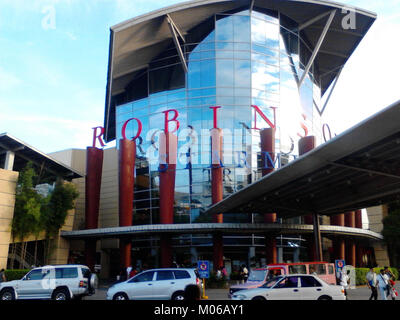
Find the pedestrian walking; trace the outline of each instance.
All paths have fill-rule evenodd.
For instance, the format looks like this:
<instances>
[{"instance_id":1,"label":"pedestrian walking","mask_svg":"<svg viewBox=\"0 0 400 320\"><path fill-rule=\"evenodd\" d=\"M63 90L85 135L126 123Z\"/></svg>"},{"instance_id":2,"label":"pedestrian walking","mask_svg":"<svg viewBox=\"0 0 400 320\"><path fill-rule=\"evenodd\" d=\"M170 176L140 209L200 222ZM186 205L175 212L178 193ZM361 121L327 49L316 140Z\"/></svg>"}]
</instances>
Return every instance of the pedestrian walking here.
<instances>
[{"instance_id":1,"label":"pedestrian walking","mask_svg":"<svg viewBox=\"0 0 400 320\"><path fill-rule=\"evenodd\" d=\"M341 272L340 285L343 286L344 290L344 294L345 294L347 300L347 290L349 286L350 281L350 277L349 276L350 270L348 270L346 274L345 270L342 270Z\"/></svg>"},{"instance_id":2,"label":"pedestrian walking","mask_svg":"<svg viewBox=\"0 0 400 320\"><path fill-rule=\"evenodd\" d=\"M371 295L369 299L370 300L375 299L373 300L377 300L378 295L377 290L377 276L373 268L370 268L369 271L366 276L367 284L368 287L371 291Z\"/></svg>"},{"instance_id":3,"label":"pedestrian walking","mask_svg":"<svg viewBox=\"0 0 400 320\"><path fill-rule=\"evenodd\" d=\"M223 279L226 280L228 277L227 271L225 267L226 266L222 266L221 270Z\"/></svg>"},{"instance_id":4,"label":"pedestrian walking","mask_svg":"<svg viewBox=\"0 0 400 320\"><path fill-rule=\"evenodd\" d=\"M126 279L129 279L130 278L130 274L132 270L132 266L130 264L126 269Z\"/></svg>"},{"instance_id":5,"label":"pedestrian walking","mask_svg":"<svg viewBox=\"0 0 400 320\"><path fill-rule=\"evenodd\" d=\"M391 283L393 282L391 281L396 279L395 278L393 274L390 270L389 267L385 266L384 269L384 274L385 274L388 285L387 288L387 297L391 297L392 295L392 289L394 289Z\"/></svg>"},{"instance_id":6,"label":"pedestrian walking","mask_svg":"<svg viewBox=\"0 0 400 320\"><path fill-rule=\"evenodd\" d=\"M244 264L243 263L241 270L241 275L243 283L245 283L247 281L249 273L248 270Z\"/></svg>"},{"instance_id":7,"label":"pedestrian walking","mask_svg":"<svg viewBox=\"0 0 400 320\"><path fill-rule=\"evenodd\" d=\"M0 271L0 283L2 282L6 282L7 280L5 275L5 271L6 270L2 269Z\"/></svg>"},{"instance_id":8,"label":"pedestrian walking","mask_svg":"<svg viewBox=\"0 0 400 320\"><path fill-rule=\"evenodd\" d=\"M398 294L394 287L395 285L395 281L391 279L389 280L390 288L390 298L391 296L392 300L396 300L396 298Z\"/></svg>"},{"instance_id":9,"label":"pedestrian walking","mask_svg":"<svg viewBox=\"0 0 400 320\"><path fill-rule=\"evenodd\" d=\"M381 268L380 273L377 277L379 291L381 300L387 300L387 294L386 296L388 283L387 281L387 277L384 272L384 269L382 269Z\"/></svg>"}]
</instances>

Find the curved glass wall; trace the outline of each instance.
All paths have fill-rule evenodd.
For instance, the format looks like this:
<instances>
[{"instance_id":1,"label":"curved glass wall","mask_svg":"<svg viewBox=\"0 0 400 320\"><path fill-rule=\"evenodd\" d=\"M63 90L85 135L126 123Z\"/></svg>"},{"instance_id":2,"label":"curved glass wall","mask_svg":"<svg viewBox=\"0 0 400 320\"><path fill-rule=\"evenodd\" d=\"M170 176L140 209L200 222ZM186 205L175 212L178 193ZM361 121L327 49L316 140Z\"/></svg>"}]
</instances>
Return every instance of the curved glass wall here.
<instances>
[{"instance_id":1,"label":"curved glass wall","mask_svg":"<svg viewBox=\"0 0 400 320\"><path fill-rule=\"evenodd\" d=\"M213 112L209 107L218 105L218 125L223 131L224 197L261 178L260 160L261 156L259 130L252 129L269 127L261 115L250 106L256 105L269 120L273 121L276 109L276 167L283 165L297 156L297 140L306 134L321 137L321 120L317 111L320 95L320 91L312 76L312 68L299 90L298 84L311 53L310 49L296 30L296 23L278 14L274 16L254 11L245 11L233 14L217 14L213 19L191 31L188 36L189 41L182 46L188 65L188 74L184 72L175 48L171 47L153 61L127 88L127 98L133 101L116 107L117 142L121 137L121 129L124 122L132 117L139 118L144 126L138 143L136 171L134 224L159 224L159 199L158 146L159 134L164 126L164 110L178 109L180 126L178 132L178 159L176 175L174 223L211 222L211 218L204 215L204 209L211 204L210 143L210 130L213 125ZM236 214L223 216L225 222L257 222L257 215ZM135 136L136 123L130 122L127 127L127 137Z\"/></svg>"}]
</instances>

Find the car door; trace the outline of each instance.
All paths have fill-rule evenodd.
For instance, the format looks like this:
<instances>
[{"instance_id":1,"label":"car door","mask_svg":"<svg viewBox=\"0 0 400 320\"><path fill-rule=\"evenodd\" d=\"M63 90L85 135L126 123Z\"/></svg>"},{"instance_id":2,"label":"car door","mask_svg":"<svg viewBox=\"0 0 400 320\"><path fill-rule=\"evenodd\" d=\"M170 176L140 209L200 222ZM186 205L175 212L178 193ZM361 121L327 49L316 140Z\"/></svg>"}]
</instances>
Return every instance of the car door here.
<instances>
[{"instance_id":1,"label":"car door","mask_svg":"<svg viewBox=\"0 0 400 320\"><path fill-rule=\"evenodd\" d=\"M321 296L324 294L322 285L315 277L311 276L301 276L300 282L301 288L300 287L301 295L301 299L304 300L316 300Z\"/></svg>"},{"instance_id":2,"label":"car door","mask_svg":"<svg viewBox=\"0 0 400 320\"><path fill-rule=\"evenodd\" d=\"M267 300L301 300L299 289L299 276L289 276L285 277L279 282L268 292L267 296Z\"/></svg>"},{"instance_id":3,"label":"car door","mask_svg":"<svg viewBox=\"0 0 400 320\"><path fill-rule=\"evenodd\" d=\"M19 299L25 299L44 298L45 294L43 286L43 277L47 274L41 269L34 269L26 275L23 279L19 281L17 286L15 288Z\"/></svg>"},{"instance_id":4,"label":"car door","mask_svg":"<svg viewBox=\"0 0 400 320\"><path fill-rule=\"evenodd\" d=\"M172 270L158 270L156 276L156 280L153 287L153 295L154 299L171 299L171 297L176 287L178 281L175 278Z\"/></svg>"},{"instance_id":5,"label":"car door","mask_svg":"<svg viewBox=\"0 0 400 320\"><path fill-rule=\"evenodd\" d=\"M155 276L155 271L147 271L142 273L141 273L130 280L126 284L126 292L128 295L129 299L153 299L153 289L155 282L154 280Z\"/></svg>"}]
</instances>

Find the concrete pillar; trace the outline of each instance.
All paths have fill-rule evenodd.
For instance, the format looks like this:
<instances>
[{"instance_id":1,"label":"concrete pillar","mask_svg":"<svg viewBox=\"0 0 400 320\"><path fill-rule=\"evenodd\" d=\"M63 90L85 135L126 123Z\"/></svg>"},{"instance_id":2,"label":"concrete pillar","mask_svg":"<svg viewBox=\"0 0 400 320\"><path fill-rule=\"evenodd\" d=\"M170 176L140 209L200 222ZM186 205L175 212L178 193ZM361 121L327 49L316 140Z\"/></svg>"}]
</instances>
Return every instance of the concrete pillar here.
<instances>
[{"instance_id":1,"label":"concrete pillar","mask_svg":"<svg viewBox=\"0 0 400 320\"><path fill-rule=\"evenodd\" d=\"M191 262L193 265L197 264L198 258L198 254L197 249L196 247L192 247L190 248L191 258Z\"/></svg>"},{"instance_id":2,"label":"concrete pillar","mask_svg":"<svg viewBox=\"0 0 400 320\"><path fill-rule=\"evenodd\" d=\"M256 252L255 247L251 246L249 247L248 256L248 262L247 264L250 268L251 266L251 262L256 256Z\"/></svg>"},{"instance_id":3,"label":"concrete pillar","mask_svg":"<svg viewBox=\"0 0 400 320\"><path fill-rule=\"evenodd\" d=\"M134 190L134 173L135 169L136 147L135 141L124 139L120 139L119 142L119 227L132 226L133 212ZM132 264L132 259L131 255L132 247L131 239L120 239L120 260L121 268L126 268Z\"/></svg>"},{"instance_id":4,"label":"concrete pillar","mask_svg":"<svg viewBox=\"0 0 400 320\"><path fill-rule=\"evenodd\" d=\"M7 151L6 154L4 168L6 170L12 171L13 170L15 155L15 153L11 151Z\"/></svg>"},{"instance_id":5,"label":"concrete pillar","mask_svg":"<svg viewBox=\"0 0 400 320\"><path fill-rule=\"evenodd\" d=\"M285 262L283 260L283 249L282 247L278 247L277 250L277 261L278 259L277 263L281 263Z\"/></svg>"},{"instance_id":6,"label":"concrete pillar","mask_svg":"<svg viewBox=\"0 0 400 320\"><path fill-rule=\"evenodd\" d=\"M296 248L294 249L293 258L293 262L295 263L300 262L300 248Z\"/></svg>"},{"instance_id":7,"label":"concrete pillar","mask_svg":"<svg viewBox=\"0 0 400 320\"><path fill-rule=\"evenodd\" d=\"M85 229L96 229L98 226L98 221L100 197L101 181L102 177L103 155L103 150L93 147L88 147L87 150L85 183ZM93 272L95 263L96 249L96 240L87 240L85 244L85 252L86 264Z\"/></svg>"}]
</instances>

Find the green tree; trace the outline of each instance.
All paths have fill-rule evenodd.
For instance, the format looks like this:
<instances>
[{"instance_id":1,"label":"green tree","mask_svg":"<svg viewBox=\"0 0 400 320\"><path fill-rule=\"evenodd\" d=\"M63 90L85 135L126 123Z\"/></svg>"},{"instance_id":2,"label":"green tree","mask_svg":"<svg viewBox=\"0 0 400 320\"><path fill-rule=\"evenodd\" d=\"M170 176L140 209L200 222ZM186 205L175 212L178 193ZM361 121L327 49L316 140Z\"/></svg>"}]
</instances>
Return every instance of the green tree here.
<instances>
[{"instance_id":1,"label":"green tree","mask_svg":"<svg viewBox=\"0 0 400 320\"><path fill-rule=\"evenodd\" d=\"M75 186L71 183L66 183L59 179L56 183L55 187L53 191L43 202L41 213L41 222L44 228L47 245L46 254L47 259L50 255L50 239L57 236L59 231L64 224L69 210L74 209L74 200L80 195L77 191Z\"/></svg>"},{"instance_id":2,"label":"green tree","mask_svg":"<svg viewBox=\"0 0 400 320\"><path fill-rule=\"evenodd\" d=\"M19 239L22 241L28 235L37 233L40 228L41 212L41 205L43 198L33 189L33 180L36 175L31 163L28 163L27 165L20 173L16 190L16 195L14 215L12 222L12 235L13 239Z\"/></svg>"},{"instance_id":3,"label":"green tree","mask_svg":"<svg viewBox=\"0 0 400 320\"><path fill-rule=\"evenodd\" d=\"M25 260L26 248L27 244L23 240L28 236L33 234L37 237L41 230L41 206L43 197L37 193L33 186L33 181L36 176L32 163L29 162L24 169L20 172L17 185L14 213L13 219L11 224L11 228L13 240L18 239L22 242L22 254L21 258Z\"/></svg>"}]
</instances>

